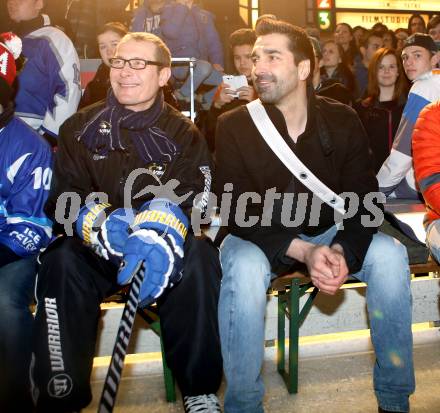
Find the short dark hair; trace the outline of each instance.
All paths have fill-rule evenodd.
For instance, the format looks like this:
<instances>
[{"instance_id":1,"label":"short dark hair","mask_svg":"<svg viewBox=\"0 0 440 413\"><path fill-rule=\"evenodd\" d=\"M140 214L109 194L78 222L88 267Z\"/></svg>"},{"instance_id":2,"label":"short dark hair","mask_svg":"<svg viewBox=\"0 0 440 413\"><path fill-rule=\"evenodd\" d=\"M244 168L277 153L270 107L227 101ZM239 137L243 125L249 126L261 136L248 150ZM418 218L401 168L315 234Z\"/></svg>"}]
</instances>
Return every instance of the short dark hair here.
<instances>
[{"instance_id":1,"label":"short dark hair","mask_svg":"<svg viewBox=\"0 0 440 413\"><path fill-rule=\"evenodd\" d=\"M243 28L235 31L230 35L229 39L230 47L233 48L237 46L248 45L249 45L253 46L256 40L256 34L254 30L252 29L247 28Z\"/></svg>"},{"instance_id":2,"label":"short dark hair","mask_svg":"<svg viewBox=\"0 0 440 413\"><path fill-rule=\"evenodd\" d=\"M123 23L119 22L108 22L101 26L96 32L97 36L110 31L114 32L119 35L120 35L121 38L125 36L128 32L129 31L128 29Z\"/></svg>"},{"instance_id":3,"label":"short dark hair","mask_svg":"<svg viewBox=\"0 0 440 413\"><path fill-rule=\"evenodd\" d=\"M274 20L278 20L277 16L273 14L263 14L258 17L255 23L255 30L258 25L259 25L262 20L270 19Z\"/></svg>"},{"instance_id":4,"label":"short dark hair","mask_svg":"<svg viewBox=\"0 0 440 413\"><path fill-rule=\"evenodd\" d=\"M376 22L371 28L372 31L376 31L383 32L383 33L389 30L388 29L388 28L384 23L380 22Z\"/></svg>"},{"instance_id":5,"label":"short dark hair","mask_svg":"<svg viewBox=\"0 0 440 413\"><path fill-rule=\"evenodd\" d=\"M301 61L310 60L310 73L308 79L311 79L314 71L314 52L312 44L306 32L301 28L281 20L265 19L260 22L256 28L256 32L257 36L262 36L272 34L280 34L285 35L288 39L288 47L294 57L294 61L297 66Z\"/></svg>"},{"instance_id":6,"label":"short dark hair","mask_svg":"<svg viewBox=\"0 0 440 413\"><path fill-rule=\"evenodd\" d=\"M382 39L384 33L380 31L368 31L361 39L359 45L360 46L367 48L369 43L369 40L373 37L377 37Z\"/></svg>"},{"instance_id":7,"label":"short dark hair","mask_svg":"<svg viewBox=\"0 0 440 413\"><path fill-rule=\"evenodd\" d=\"M364 27L359 25L356 26L352 28L353 33L357 31L357 30L361 30L364 32L362 33L366 33L369 30Z\"/></svg>"}]
</instances>

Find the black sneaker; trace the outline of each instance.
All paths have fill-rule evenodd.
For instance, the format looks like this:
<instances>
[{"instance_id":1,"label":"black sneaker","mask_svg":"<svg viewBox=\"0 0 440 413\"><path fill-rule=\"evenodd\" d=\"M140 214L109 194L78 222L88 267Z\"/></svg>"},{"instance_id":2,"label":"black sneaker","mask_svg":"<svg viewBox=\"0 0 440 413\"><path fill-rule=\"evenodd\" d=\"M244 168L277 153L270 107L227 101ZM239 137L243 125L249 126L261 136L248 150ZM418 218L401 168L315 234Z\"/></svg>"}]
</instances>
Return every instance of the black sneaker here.
<instances>
[{"instance_id":1,"label":"black sneaker","mask_svg":"<svg viewBox=\"0 0 440 413\"><path fill-rule=\"evenodd\" d=\"M185 413L222 413L218 399L215 394L202 395L194 396L185 396L183 399L184 403L184 407Z\"/></svg>"}]
</instances>

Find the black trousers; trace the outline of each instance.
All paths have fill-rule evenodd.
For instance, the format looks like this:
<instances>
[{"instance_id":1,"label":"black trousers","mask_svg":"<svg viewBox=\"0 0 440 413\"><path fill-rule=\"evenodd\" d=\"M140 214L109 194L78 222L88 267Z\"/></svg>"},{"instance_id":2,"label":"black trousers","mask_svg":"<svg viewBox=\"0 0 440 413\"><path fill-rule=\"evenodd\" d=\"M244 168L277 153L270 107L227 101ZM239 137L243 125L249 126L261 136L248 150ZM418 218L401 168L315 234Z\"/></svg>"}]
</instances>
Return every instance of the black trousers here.
<instances>
[{"instance_id":1,"label":"black trousers","mask_svg":"<svg viewBox=\"0 0 440 413\"><path fill-rule=\"evenodd\" d=\"M37 412L62 412L82 409L90 403L92 396L89 382L91 373L100 314L100 304L104 298L118 289L116 282L117 268L107 261L98 257L77 238L69 237L55 242L41 257L41 265L37 279L36 293L38 302L34 332L33 394L37 402ZM217 250L206 241L196 239L189 235L185 243L184 275L179 283L160 297L158 304L166 360L174 375L183 395L194 395L217 392L222 374L222 364L217 316L217 307L221 274Z\"/></svg>"}]
</instances>

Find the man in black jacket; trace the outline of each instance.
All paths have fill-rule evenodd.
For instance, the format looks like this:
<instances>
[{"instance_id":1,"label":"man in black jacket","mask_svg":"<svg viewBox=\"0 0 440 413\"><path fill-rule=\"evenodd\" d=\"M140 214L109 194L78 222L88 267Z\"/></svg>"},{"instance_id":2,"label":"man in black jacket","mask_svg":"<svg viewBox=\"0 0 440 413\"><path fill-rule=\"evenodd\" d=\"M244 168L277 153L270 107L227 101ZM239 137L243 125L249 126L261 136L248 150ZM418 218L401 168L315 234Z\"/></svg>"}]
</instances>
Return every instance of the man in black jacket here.
<instances>
[{"instance_id":1,"label":"man in black jacket","mask_svg":"<svg viewBox=\"0 0 440 413\"><path fill-rule=\"evenodd\" d=\"M75 236L61 237L51 244L42 257L36 289L38 304L35 324L33 380L35 384L33 391L37 402L37 412L66 412L77 411L87 406L92 398L89 381L92 367L101 300L120 288L120 280L115 257L118 249L112 238L112 228L123 227L123 220L114 221L110 229L111 214L98 225L99 231L94 238L95 226L87 227L88 219L95 219L88 212L82 222L66 219L75 214L65 206L90 203L96 192L107 198L101 206L123 207L135 211L154 196L179 201L182 210L189 214L196 194L209 192L211 159L203 138L193 124L177 111L165 103L161 89L169 80L171 59L169 50L159 38L149 33L131 33L122 39L111 62L110 79L112 88L106 102L90 106L67 120L62 126L54 170L53 184L46 207L48 215L66 224L65 231L72 233L72 223L80 227L83 240ZM165 281L160 286L164 293L157 300L166 359L182 392L186 412L220 412L215 394L221 381L222 367L217 320L217 309L220 275L217 249L189 233L184 244L183 278L171 288ZM162 261L150 262L149 255L145 258L147 271L141 293L145 284L152 281L148 274L149 267L156 268ZM124 245L121 254L126 264L129 259ZM156 243L159 247L169 235L163 234ZM204 208L203 195L194 207ZM132 242L138 232L132 224L134 232L129 238ZM125 243L128 235L125 228Z\"/></svg>"},{"instance_id":2,"label":"man in black jacket","mask_svg":"<svg viewBox=\"0 0 440 413\"><path fill-rule=\"evenodd\" d=\"M304 31L287 23L267 20L259 24L253 54L253 81L266 112L287 145L315 176L337 194L349 193L348 212L338 225L334 209L318 200L304 184L311 176L305 171L295 178L272 151L264 141L245 106L236 109L219 117L217 132L217 195L233 193L228 225L229 234L223 241L220 254L223 273L219 304L219 325L227 387L225 397L225 411L233 413L262 413L264 388L261 373L264 350L264 322L266 294L271 278L305 264L314 284L324 293L335 294L350 274L368 284L367 303L377 361L374 370L374 385L380 411L409 412L409 396L414 390L414 377L412 357L411 302L409 268L405 247L390 237L377 232L377 225L370 219L382 211L374 201L378 187L374 174L367 138L355 112L346 106L314 95L309 78L313 72L314 58L312 46Z\"/></svg>"}]
</instances>

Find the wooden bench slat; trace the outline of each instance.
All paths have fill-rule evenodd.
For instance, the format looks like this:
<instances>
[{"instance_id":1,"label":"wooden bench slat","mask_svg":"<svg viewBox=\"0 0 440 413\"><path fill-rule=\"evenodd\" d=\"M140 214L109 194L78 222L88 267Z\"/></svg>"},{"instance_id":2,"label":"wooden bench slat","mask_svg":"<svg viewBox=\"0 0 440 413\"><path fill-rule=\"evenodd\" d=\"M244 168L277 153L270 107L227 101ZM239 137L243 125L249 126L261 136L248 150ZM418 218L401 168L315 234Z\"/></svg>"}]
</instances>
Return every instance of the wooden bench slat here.
<instances>
[{"instance_id":1,"label":"wooden bench slat","mask_svg":"<svg viewBox=\"0 0 440 413\"><path fill-rule=\"evenodd\" d=\"M304 282L310 281L310 277L308 275L305 271L295 271L295 272L278 277L272 281L271 286L272 291L281 291L286 289L286 287L290 286L292 279L299 279ZM414 275L419 274L433 272L440 272L440 265L430 258L427 263L419 264L414 264L410 265L410 273Z\"/></svg>"}]
</instances>

